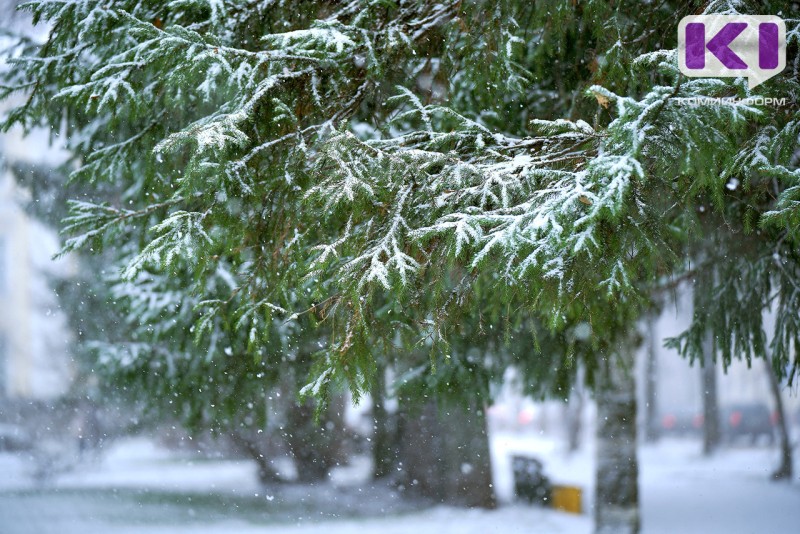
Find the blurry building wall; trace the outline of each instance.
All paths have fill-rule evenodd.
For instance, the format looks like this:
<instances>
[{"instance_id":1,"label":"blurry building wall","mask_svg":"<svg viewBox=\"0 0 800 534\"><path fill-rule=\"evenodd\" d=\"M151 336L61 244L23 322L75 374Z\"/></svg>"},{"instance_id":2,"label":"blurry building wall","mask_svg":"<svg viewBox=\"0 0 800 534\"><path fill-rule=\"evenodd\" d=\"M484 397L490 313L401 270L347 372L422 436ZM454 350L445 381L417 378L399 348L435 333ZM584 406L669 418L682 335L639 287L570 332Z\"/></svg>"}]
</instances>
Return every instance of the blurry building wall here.
<instances>
[{"instance_id":1,"label":"blurry building wall","mask_svg":"<svg viewBox=\"0 0 800 534\"><path fill-rule=\"evenodd\" d=\"M16 128L0 135L0 403L5 399L51 399L67 392L73 372L69 352L70 336L65 316L59 309L59 303L51 284L52 277L68 274L72 266L69 258L53 262L52 257L59 249L57 234L29 216L21 207L26 199L26 191L18 187L9 168L16 161L54 166L65 160L65 153L52 145L49 132L38 128L25 137ZM32 27L28 15L15 11L17 0L0 0L0 28L11 33L23 33L34 39L43 39L48 32L45 26ZM18 94L2 103L0 114L23 102L26 95ZM0 44L7 46L11 39L4 32L0 37ZM0 69L13 68L0 58Z\"/></svg>"},{"instance_id":2,"label":"blurry building wall","mask_svg":"<svg viewBox=\"0 0 800 534\"><path fill-rule=\"evenodd\" d=\"M64 315L59 310L59 303L51 284L51 277L66 274L69 267L69 261L52 262L51 257L58 249L58 242L54 232L28 216L18 203L25 195L15 184L11 173L5 171L0 177L0 395L5 398L49 399L62 395L68 388L72 373L69 355L69 335Z\"/></svg>"}]
</instances>

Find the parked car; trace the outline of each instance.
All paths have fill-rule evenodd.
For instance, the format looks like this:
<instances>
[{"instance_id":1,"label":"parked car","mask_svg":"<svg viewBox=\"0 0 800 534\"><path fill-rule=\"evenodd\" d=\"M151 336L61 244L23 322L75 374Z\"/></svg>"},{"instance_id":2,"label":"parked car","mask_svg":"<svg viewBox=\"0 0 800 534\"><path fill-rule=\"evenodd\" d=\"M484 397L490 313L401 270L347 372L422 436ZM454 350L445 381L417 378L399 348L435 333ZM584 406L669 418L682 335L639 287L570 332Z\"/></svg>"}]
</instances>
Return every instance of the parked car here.
<instances>
[{"instance_id":1,"label":"parked car","mask_svg":"<svg viewBox=\"0 0 800 534\"><path fill-rule=\"evenodd\" d=\"M516 430L522 430L531 427L535 420L536 412L536 407L531 403L526 402L521 404L504 403L500 403L492 405L487 409L487 415L489 424L493 429Z\"/></svg>"},{"instance_id":2,"label":"parked car","mask_svg":"<svg viewBox=\"0 0 800 534\"><path fill-rule=\"evenodd\" d=\"M774 442L774 427L776 419L765 404L758 403L728 405L721 409L721 431L723 437L728 443L743 439L747 439L754 444L763 436L770 445Z\"/></svg>"},{"instance_id":3,"label":"parked car","mask_svg":"<svg viewBox=\"0 0 800 534\"><path fill-rule=\"evenodd\" d=\"M512 469L514 480L514 485L515 495L518 500L523 500L531 503L543 505L548 505L550 499L552 488L550 480L544 473L544 467L542 461L534 457L519 455L512 456Z\"/></svg>"},{"instance_id":4,"label":"parked car","mask_svg":"<svg viewBox=\"0 0 800 534\"><path fill-rule=\"evenodd\" d=\"M686 436L693 436L701 433L703 425L703 415L692 411L669 411L662 414L660 421L661 435Z\"/></svg>"}]
</instances>

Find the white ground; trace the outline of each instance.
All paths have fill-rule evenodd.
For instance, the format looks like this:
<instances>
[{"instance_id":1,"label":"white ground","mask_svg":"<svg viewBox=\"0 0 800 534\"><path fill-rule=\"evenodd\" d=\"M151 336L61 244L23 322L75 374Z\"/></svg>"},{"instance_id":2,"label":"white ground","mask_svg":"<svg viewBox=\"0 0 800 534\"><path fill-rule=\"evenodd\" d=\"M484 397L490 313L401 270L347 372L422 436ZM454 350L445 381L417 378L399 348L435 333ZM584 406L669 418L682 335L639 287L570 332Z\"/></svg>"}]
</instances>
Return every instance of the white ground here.
<instances>
[{"instance_id":1,"label":"white ground","mask_svg":"<svg viewBox=\"0 0 800 534\"><path fill-rule=\"evenodd\" d=\"M336 473L332 483L313 488L289 485L266 491L256 483L253 465L248 462L197 460L177 457L142 439L115 444L97 461L60 475L39 489L30 475L32 467L29 458L0 454L0 534L145 533L242 533L333 534L378 532L388 534L481 534L489 532L590 533L593 462L591 444L574 455L566 455L557 443L534 434L502 433L494 436L492 443L497 494L504 503L497 511L467 510L437 507L415 512L387 487L352 484L369 467L362 461ZM800 521L800 480L790 484L769 482L768 475L778 459L776 449L763 447L726 449L710 459L701 458L697 441L672 440L641 448L641 482L644 534L724 532L728 534L797 532ZM529 506L509 504L512 483L509 459L511 453L535 454L545 461L546 471L554 481L583 487L585 508L584 515L572 515Z\"/></svg>"},{"instance_id":2,"label":"white ground","mask_svg":"<svg viewBox=\"0 0 800 534\"><path fill-rule=\"evenodd\" d=\"M795 461L795 477L793 483L776 483L769 480L769 475L779 463L777 449L769 447L740 447L722 450L711 458L705 458L700 454L701 446L697 440L665 440L655 445L647 445L640 448L640 484L643 534L705 533L723 532L729 534L800 532L800 462ZM590 449L569 456L552 441L533 440L525 436L508 434L494 438L495 463L500 473L507 473L508 452L532 450L546 460L546 469L554 482L580 486L584 489L586 509L592 504L594 462ZM510 495L510 480L498 481L497 493L504 497ZM577 526L568 532L590 532L588 521L584 526ZM795 447L795 457L800 453Z\"/></svg>"}]
</instances>

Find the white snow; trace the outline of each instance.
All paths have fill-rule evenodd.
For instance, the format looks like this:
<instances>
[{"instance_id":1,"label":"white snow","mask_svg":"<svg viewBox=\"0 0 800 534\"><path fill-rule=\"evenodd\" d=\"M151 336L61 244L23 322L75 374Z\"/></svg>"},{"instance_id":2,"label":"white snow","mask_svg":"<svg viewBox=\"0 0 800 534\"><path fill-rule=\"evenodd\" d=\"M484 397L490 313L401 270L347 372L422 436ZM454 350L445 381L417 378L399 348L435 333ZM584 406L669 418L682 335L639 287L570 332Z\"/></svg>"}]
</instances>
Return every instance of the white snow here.
<instances>
[{"instance_id":1,"label":"white snow","mask_svg":"<svg viewBox=\"0 0 800 534\"><path fill-rule=\"evenodd\" d=\"M567 455L561 442L530 431L517 433L511 431L493 434L492 443L496 489L501 505L496 511L458 509L442 506L417 510L387 486L362 482L369 465L365 458L335 472L330 483L313 486L285 485L264 489L257 482L252 462L190 458L163 449L144 439L122 441L109 448L98 460L56 477L49 486L34 491L25 457L0 453L0 532L11 534L118 532L136 534L241 532L246 534L267 532L344 534L356 531L405 534L520 532L585 534L590 532L594 463L591 439L579 452ZM665 440L640 448L641 470L640 475L644 534L724 532L728 533L793 532L800 523L800 483L771 483L767 476L777 463L777 449L764 447L728 448L709 459L700 456L700 442L689 440ZM580 486L583 490L584 514L574 515L512 502L512 483L509 455L517 453L531 454L544 460L546 474L556 483Z\"/></svg>"}]
</instances>

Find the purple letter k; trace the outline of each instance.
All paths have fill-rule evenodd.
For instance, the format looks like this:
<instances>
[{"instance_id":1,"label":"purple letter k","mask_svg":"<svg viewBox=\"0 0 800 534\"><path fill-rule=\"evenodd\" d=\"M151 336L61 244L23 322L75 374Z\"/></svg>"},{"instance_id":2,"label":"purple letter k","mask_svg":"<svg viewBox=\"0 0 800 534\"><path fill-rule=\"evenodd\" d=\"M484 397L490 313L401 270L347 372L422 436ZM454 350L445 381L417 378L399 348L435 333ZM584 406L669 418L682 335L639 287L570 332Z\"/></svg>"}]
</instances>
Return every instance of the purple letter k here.
<instances>
[{"instance_id":1,"label":"purple letter k","mask_svg":"<svg viewBox=\"0 0 800 534\"><path fill-rule=\"evenodd\" d=\"M705 67L705 51L706 47L727 69L747 69L747 65L729 46L747 27L747 23L736 23L732 22L727 24L705 45L705 25L701 23L691 23L686 25L686 66L691 69L701 69Z\"/></svg>"}]
</instances>

